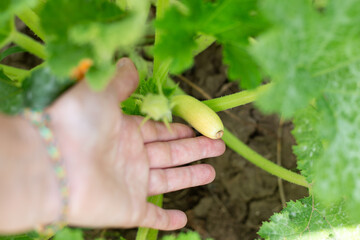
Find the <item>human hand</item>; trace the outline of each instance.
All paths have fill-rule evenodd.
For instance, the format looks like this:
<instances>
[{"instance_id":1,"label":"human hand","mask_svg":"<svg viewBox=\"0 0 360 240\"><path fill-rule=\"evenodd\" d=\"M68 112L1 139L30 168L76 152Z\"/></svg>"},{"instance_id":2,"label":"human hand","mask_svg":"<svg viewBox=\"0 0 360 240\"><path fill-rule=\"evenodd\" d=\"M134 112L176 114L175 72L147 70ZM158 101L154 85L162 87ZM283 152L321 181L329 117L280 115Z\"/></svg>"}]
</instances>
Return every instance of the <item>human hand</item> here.
<instances>
[{"instance_id":1,"label":"human hand","mask_svg":"<svg viewBox=\"0 0 360 240\"><path fill-rule=\"evenodd\" d=\"M178 229L184 226L187 220L183 212L176 210L165 210L147 202L147 197L153 195L160 194L209 183L215 178L215 172L213 167L207 164L201 164L183 167L175 167L201 159L220 155L225 151L225 146L222 140L214 140L204 137L195 137L191 128L181 124L170 124L172 131L168 131L164 124L159 122L149 121L140 127L143 118L138 116L131 116L123 114L118 104L127 98L136 89L138 82L137 71L129 59L124 58L119 61L117 73L105 91L101 92L94 92L90 90L85 81L81 82L68 91L47 110L52 119L51 126L55 134L64 159L68 175L70 192L68 221L71 225L91 227L130 227L141 226L164 230Z\"/></svg>"}]
</instances>

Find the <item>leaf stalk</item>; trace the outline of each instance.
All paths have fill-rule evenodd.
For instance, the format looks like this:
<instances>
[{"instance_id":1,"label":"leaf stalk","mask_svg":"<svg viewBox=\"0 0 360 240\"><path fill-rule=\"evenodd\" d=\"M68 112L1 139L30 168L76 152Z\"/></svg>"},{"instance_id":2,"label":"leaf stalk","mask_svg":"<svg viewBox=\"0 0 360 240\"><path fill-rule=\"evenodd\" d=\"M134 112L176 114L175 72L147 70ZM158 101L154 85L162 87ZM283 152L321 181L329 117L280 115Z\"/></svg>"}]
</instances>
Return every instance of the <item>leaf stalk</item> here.
<instances>
[{"instance_id":1,"label":"leaf stalk","mask_svg":"<svg viewBox=\"0 0 360 240\"><path fill-rule=\"evenodd\" d=\"M286 169L276 164L265 158L253 150L241 141L236 137L228 130L224 128L224 134L222 138L226 144L228 146L240 155L252 163L271 174L281 178L289 182L308 188L310 187L304 176L301 175Z\"/></svg>"},{"instance_id":2,"label":"leaf stalk","mask_svg":"<svg viewBox=\"0 0 360 240\"><path fill-rule=\"evenodd\" d=\"M253 90L247 90L232 94L226 96L203 101L203 102L216 112L222 111L243 105L253 102L265 91L270 87L270 84L266 84L259 87Z\"/></svg>"},{"instance_id":3,"label":"leaf stalk","mask_svg":"<svg viewBox=\"0 0 360 240\"><path fill-rule=\"evenodd\" d=\"M46 53L44 45L38 42L32 38L24 34L19 32L16 30L14 30L11 36L12 41L19 46L38 57L42 59L45 59L46 57Z\"/></svg>"}]
</instances>

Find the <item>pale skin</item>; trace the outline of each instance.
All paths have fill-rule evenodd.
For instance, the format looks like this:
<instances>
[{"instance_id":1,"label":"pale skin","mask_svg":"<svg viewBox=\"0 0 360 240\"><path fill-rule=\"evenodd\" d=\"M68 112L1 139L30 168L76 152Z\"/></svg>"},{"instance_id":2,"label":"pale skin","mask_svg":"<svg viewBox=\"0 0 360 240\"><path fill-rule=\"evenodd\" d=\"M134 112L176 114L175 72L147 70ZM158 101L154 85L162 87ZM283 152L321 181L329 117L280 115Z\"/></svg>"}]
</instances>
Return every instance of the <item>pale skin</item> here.
<instances>
[{"instance_id":1,"label":"pale skin","mask_svg":"<svg viewBox=\"0 0 360 240\"><path fill-rule=\"evenodd\" d=\"M197 160L221 155L226 150L222 140L214 140L204 137L194 137L194 132L190 127L175 123L171 124L172 131L168 131L165 125L159 122L149 121L140 127L143 117L124 115L119 107L119 103L129 97L138 85L138 77L136 69L129 59L124 58L119 61L117 72L104 92L92 92L84 80L65 93L52 105L46 110L52 118L51 127L58 141L58 146L62 153L68 174L70 195L69 214L67 220L70 225L86 227L111 227L124 228L141 226L164 230L172 230L184 227L187 221L186 215L180 210L166 210L146 202L147 197L191 187L207 184L214 180L215 172L212 166L204 164L180 166ZM43 143L39 135L29 122L19 117L0 116L0 234L16 233L29 230L39 224L45 224L55 220L60 213L60 200L57 182Z\"/></svg>"}]
</instances>

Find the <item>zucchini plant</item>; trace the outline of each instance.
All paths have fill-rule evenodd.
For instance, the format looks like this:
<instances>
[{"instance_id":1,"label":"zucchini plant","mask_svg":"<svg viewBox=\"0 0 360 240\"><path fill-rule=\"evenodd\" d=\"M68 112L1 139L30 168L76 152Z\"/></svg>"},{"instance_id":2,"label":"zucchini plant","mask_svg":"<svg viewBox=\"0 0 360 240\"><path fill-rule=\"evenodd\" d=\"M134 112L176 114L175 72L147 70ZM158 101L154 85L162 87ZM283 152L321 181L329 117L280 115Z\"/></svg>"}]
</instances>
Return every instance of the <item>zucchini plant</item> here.
<instances>
[{"instance_id":1,"label":"zucchini plant","mask_svg":"<svg viewBox=\"0 0 360 240\"><path fill-rule=\"evenodd\" d=\"M43 63L33 69L25 70L0 63L0 110L7 114L18 114L24 107L43 108L47 106L78 79L85 78L94 90L101 91L107 84L115 69L115 60L122 56L130 56L137 66L140 77L140 86L131 97L122 103L123 112L137 114L167 123L172 121L172 114L182 117L195 127L200 133L212 138L222 138L229 148L264 170L282 179L309 189L309 197L289 202L282 211L273 215L268 222L264 222L258 233L264 239L360 239L360 55L360 2L356 0L303 0L287 1L265 0L97 0L29 0L17 1L1 0L0 5L0 49L13 42L14 46L1 51L0 60L15 52L26 51L42 59ZM283 118L292 120L295 126L293 131L297 144L293 148L298 161L299 173L288 170L270 161L254 151L224 127L216 112L252 103L265 114L276 113ZM192 66L195 56L215 42L222 46L224 64L228 66L228 79L239 82L242 92L202 102L184 95L171 78L172 74L182 73ZM18 31L15 26L15 16L25 23L37 36L37 40ZM157 239L157 230L140 228L136 239ZM162 196L155 196L148 199L158 205L162 205ZM31 233L26 238L35 239L37 234ZM76 232L77 239L82 239L81 233ZM190 103L195 109L187 108Z\"/></svg>"}]
</instances>

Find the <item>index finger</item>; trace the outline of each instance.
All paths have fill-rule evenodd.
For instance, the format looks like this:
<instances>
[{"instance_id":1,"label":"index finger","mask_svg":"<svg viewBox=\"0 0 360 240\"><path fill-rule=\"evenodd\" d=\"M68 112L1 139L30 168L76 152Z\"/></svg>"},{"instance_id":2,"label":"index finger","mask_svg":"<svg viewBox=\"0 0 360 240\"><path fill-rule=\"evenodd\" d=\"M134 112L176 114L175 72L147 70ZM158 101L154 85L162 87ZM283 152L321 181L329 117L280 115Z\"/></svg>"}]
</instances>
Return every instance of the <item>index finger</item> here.
<instances>
[{"instance_id":1,"label":"index finger","mask_svg":"<svg viewBox=\"0 0 360 240\"><path fill-rule=\"evenodd\" d=\"M202 136L199 137L182 139L172 141L164 142L157 142L146 144L146 148L147 152L149 158L150 168L164 168L178 166L182 165L198 160L205 158L214 157L218 156L223 154L225 150L225 145L223 141L219 139L215 140Z\"/></svg>"}]
</instances>

